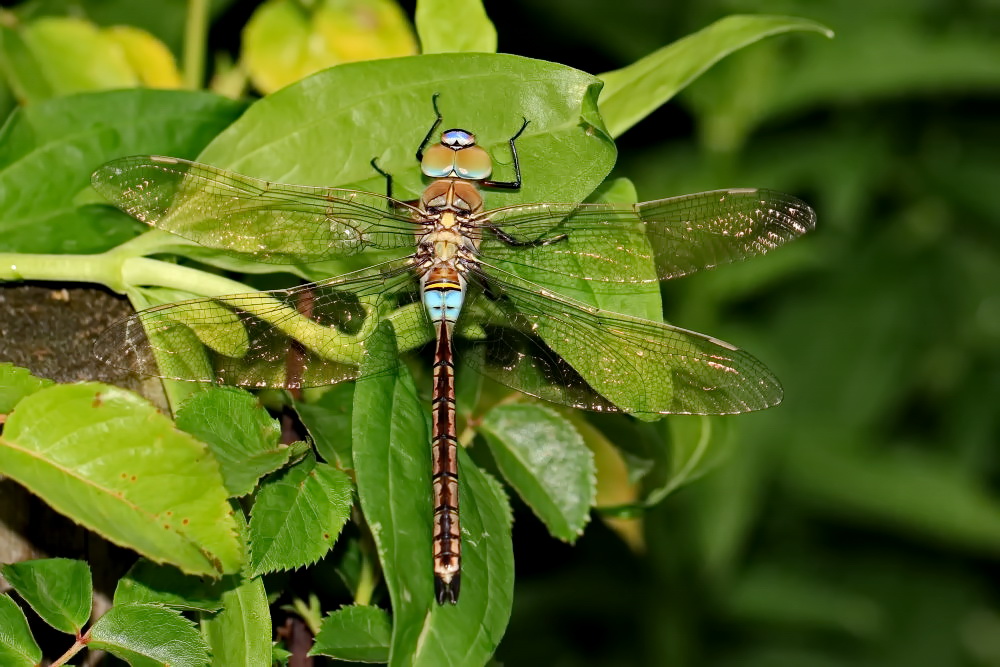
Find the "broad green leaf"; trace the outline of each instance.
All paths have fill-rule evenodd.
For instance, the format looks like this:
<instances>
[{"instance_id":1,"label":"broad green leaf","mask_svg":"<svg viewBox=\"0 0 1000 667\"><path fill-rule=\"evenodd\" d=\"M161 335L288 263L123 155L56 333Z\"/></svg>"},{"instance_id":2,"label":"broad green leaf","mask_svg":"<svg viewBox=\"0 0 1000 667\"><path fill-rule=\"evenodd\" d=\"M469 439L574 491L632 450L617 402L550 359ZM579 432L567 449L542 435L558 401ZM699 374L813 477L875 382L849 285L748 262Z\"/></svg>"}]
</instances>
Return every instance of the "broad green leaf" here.
<instances>
[{"instance_id":1,"label":"broad green leaf","mask_svg":"<svg viewBox=\"0 0 1000 667\"><path fill-rule=\"evenodd\" d=\"M606 84L598 106L611 135L617 137L671 98L715 63L731 53L769 36L797 30L815 31L832 38L832 32L820 24L805 19L777 16L745 16L735 15L723 18L698 32L683 38L621 69L599 75Z\"/></svg>"},{"instance_id":2,"label":"broad green leaf","mask_svg":"<svg viewBox=\"0 0 1000 667\"><path fill-rule=\"evenodd\" d=\"M54 386L40 391L22 400L7 421L0 442L0 472L21 483L57 511L118 544L133 549L157 562L170 562L188 573L214 576L238 570L242 558L219 467L204 445L181 431L144 399L119 388L96 383Z\"/></svg>"},{"instance_id":3,"label":"broad green leaf","mask_svg":"<svg viewBox=\"0 0 1000 667\"><path fill-rule=\"evenodd\" d=\"M233 497L246 495L253 490L259 478L283 466L294 449L281 443L281 429L278 421L272 418L251 393L235 388L212 387L190 397L177 412L176 426L189 433L208 445L218 463L229 494Z\"/></svg>"},{"instance_id":4,"label":"broad green leaf","mask_svg":"<svg viewBox=\"0 0 1000 667\"><path fill-rule=\"evenodd\" d=\"M392 630L392 623L385 610L371 606L347 606L328 614L324 620L309 655L320 655L332 657L339 660L370 663L387 663L389 658L389 646Z\"/></svg>"},{"instance_id":5,"label":"broad green leaf","mask_svg":"<svg viewBox=\"0 0 1000 667\"><path fill-rule=\"evenodd\" d=\"M9 363L0 363L0 414L9 414L23 397L54 384L51 380L35 377L26 369L15 366Z\"/></svg>"},{"instance_id":6,"label":"broad green leaf","mask_svg":"<svg viewBox=\"0 0 1000 667\"><path fill-rule=\"evenodd\" d=\"M139 153L149 153L191 157L245 108L243 103L201 92L179 91L128 90L92 93L56 99L15 111L0 131L0 210L5 211L0 223L0 252L67 253L92 253L106 250L135 235L144 226L109 206L95 205L98 199L90 187L90 173L99 165L115 157Z\"/></svg>"},{"instance_id":7,"label":"broad green leaf","mask_svg":"<svg viewBox=\"0 0 1000 667\"><path fill-rule=\"evenodd\" d=\"M91 627L89 648L105 650L126 661L133 667L201 667L209 665L209 654L207 645L192 623L175 610L160 605L132 603L114 606Z\"/></svg>"},{"instance_id":8,"label":"broad green leaf","mask_svg":"<svg viewBox=\"0 0 1000 667\"><path fill-rule=\"evenodd\" d=\"M437 92L443 127L464 127L476 133L477 142L493 154L495 178L512 178L509 140L526 118L531 122L517 143L524 181L521 191L486 191L487 207L546 200L581 201L601 183L614 163L615 151L596 112L597 78L558 64L507 55L481 54L439 54L340 65L304 79L257 102L198 156L200 161L256 177L287 183L348 187L385 192L385 181L370 165L371 158L394 177L394 191L402 198L423 190L424 182L414 154L435 119L431 98ZM566 160L574 161L574 169L566 171Z\"/></svg>"},{"instance_id":9,"label":"broad green leaf","mask_svg":"<svg viewBox=\"0 0 1000 667\"><path fill-rule=\"evenodd\" d=\"M27 561L0 566L0 573L45 622L62 632L78 635L91 615L93 589L90 569L87 562L60 558Z\"/></svg>"},{"instance_id":10,"label":"broad green leaf","mask_svg":"<svg viewBox=\"0 0 1000 667\"><path fill-rule=\"evenodd\" d=\"M384 374L356 383L354 414L370 415L355 421L353 453L361 507L373 534L393 606L393 632L389 665L482 665L489 659L499 642L509 618L512 599L513 569L509 505L499 485L476 467L460 448L459 457L463 547L461 591L458 605L441 607L434 602L431 550L431 522L432 514L428 425L429 406L419 402L410 376Z\"/></svg>"},{"instance_id":11,"label":"broad green leaf","mask_svg":"<svg viewBox=\"0 0 1000 667\"><path fill-rule=\"evenodd\" d=\"M246 667L270 667L272 627L266 589L260 577L244 580L239 586L225 592L222 597L223 609L217 613L207 617L202 622L205 636L208 641L213 658L213 664Z\"/></svg>"},{"instance_id":12,"label":"broad green leaf","mask_svg":"<svg viewBox=\"0 0 1000 667\"><path fill-rule=\"evenodd\" d=\"M536 404L508 404L495 407L486 414L479 431L486 439L498 467L506 480L547 527L552 535L565 541L574 542L589 519L589 511L594 502L596 487L596 473L593 453L586 447L580 434L565 418L552 408Z\"/></svg>"},{"instance_id":13,"label":"broad green leaf","mask_svg":"<svg viewBox=\"0 0 1000 667\"><path fill-rule=\"evenodd\" d=\"M292 0L269 0L257 8L243 31L243 63L259 91L270 93L318 71L341 63L411 55L416 52L416 43L407 19L397 3L390 0L319 0L308 5Z\"/></svg>"},{"instance_id":14,"label":"broad green leaf","mask_svg":"<svg viewBox=\"0 0 1000 667\"><path fill-rule=\"evenodd\" d=\"M481 0L420 0L417 4L415 19L422 54L472 52L495 53L497 48L497 35L495 27L488 17Z\"/></svg>"},{"instance_id":15,"label":"broad green leaf","mask_svg":"<svg viewBox=\"0 0 1000 667\"><path fill-rule=\"evenodd\" d=\"M348 469L353 467L351 452L351 438L352 408L354 389L354 383L342 383L329 388L317 400L310 402L296 401L294 405L299 417L308 430L315 444L317 452L329 463L341 469Z\"/></svg>"},{"instance_id":16,"label":"broad green leaf","mask_svg":"<svg viewBox=\"0 0 1000 667\"><path fill-rule=\"evenodd\" d=\"M336 540L349 515L353 500L351 480L344 472L328 464L317 462L311 453L302 460L265 481L256 496L249 525L250 551L249 570L252 576L275 571L296 569L313 563L326 554Z\"/></svg>"},{"instance_id":17,"label":"broad green leaf","mask_svg":"<svg viewBox=\"0 0 1000 667\"><path fill-rule=\"evenodd\" d=\"M9 667L34 667L40 663L42 658L42 653L40 648L33 637L26 618L20 607L8 595L0 594L0 663Z\"/></svg>"},{"instance_id":18,"label":"broad green leaf","mask_svg":"<svg viewBox=\"0 0 1000 667\"><path fill-rule=\"evenodd\" d=\"M222 609L222 603L219 598L219 582L208 583L202 578L184 574L172 566L158 565L141 557L129 570L116 586L113 601L115 605L134 603L159 604L178 609L214 612Z\"/></svg>"}]
</instances>

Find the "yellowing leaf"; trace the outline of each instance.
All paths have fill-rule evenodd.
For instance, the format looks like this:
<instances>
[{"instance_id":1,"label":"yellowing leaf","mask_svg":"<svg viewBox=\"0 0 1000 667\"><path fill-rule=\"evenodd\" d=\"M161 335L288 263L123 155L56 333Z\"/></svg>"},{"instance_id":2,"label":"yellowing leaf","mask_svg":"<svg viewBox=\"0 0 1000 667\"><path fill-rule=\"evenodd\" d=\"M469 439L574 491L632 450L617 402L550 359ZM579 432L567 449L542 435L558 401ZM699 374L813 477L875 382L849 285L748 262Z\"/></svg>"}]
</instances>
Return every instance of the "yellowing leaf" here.
<instances>
[{"instance_id":1,"label":"yellowing leaf","mask_svg":"<svg viewBox=\"0 0 1000 667\"><path fill-rule=\"evenodd\" d=\"M130 66L143 85L158 88L179 88L182 84L182 79L173 55L165 45L151 34L134 26L111 26L102 31L102 35L120 46Z\"/></svg>"},{"instance_id":2,"label":"yellowing leaf","mask_svg":"<svg viewBox=\"0 0 1000 667\"><path fill-rule=\"evenodd\" d=\"M308 11L292 0L269 0L258 8L244 30L243 62L255 86L265 93L271 92L313 73L341 63L416 54L416 41L406 17L397 5L389 0L324 0Z\"/></svg>"},{"instance_id":3,"label":"yellowing leaf","mask_svg":"<svg viewBox=\"0 0 1000 667\"><path fill-rule=\"evenodd\" d=\"M22 29L22 36L44 77L50 84L56 96L85 91L136 86L139 81L121 48L103 35L96 25L82 19L47 17L28 24Z\"/></svg>"}]
</instances>

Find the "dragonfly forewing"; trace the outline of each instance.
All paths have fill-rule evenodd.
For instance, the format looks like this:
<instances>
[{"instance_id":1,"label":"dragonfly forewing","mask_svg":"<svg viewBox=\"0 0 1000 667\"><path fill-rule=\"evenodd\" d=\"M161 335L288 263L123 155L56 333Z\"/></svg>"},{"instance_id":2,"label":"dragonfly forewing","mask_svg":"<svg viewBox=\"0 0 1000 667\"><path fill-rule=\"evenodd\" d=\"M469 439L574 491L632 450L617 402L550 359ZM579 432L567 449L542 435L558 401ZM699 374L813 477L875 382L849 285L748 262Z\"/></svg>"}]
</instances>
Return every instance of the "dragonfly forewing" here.
<instances>
[{"instance_id":1,"label":"dragonfly forewing","mask_svg":"<svg viewBox=\"0 0 1000 667\"><path fill-rule=\"evenodd\" d=\"M408 205L377 194L351 190L272 183L181 159L155 156L134 156L116 160L97 169L92 178L95 189L127 213L148 224L205 246L265 263L284 264L314 263L354 254L368 248L413 248L417 211Z\"/></svg>"}]
</instances>

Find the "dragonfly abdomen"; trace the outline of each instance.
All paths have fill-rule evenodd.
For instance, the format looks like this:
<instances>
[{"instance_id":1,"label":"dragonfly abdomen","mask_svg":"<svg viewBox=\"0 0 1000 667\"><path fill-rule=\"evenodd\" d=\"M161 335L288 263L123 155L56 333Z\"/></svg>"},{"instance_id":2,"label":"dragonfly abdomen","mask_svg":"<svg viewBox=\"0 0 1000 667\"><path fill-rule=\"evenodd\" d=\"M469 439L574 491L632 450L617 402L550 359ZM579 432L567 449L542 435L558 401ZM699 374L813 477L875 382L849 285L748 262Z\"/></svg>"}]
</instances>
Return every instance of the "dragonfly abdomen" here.
<instances>
[{"instance_id":1,"label":"dragonfly abdomen","mask_svg":"<svg viewBox=\"0 0 1000 667\"><path fill-rule=\"evenodd\" d=\"M460 537L456 425L455 420L455 367L452 343L452 330L461 310L466 284L456 268L445 264L429 271L422 278L424 304L435 326L437 339L433 370L434 385L432 402L433 410L432 443L433 459L432 475L434 508L433 553L436 597L439 604L457 602L460 578L461 544Z\"/></svg>"},{"instance_id":2,"label":"dragonfly abdomen","mask_svg":"<svg viewBox=\"0 0 1000 667\"><path fill-rule=\"evenodd\" d=\"M434 381L432 443L433 458L432 477L434 510L433 551L436 597L439 604L456 603L459 590L461 551L459 510L456 425L455 420L455 402L454 363L451 336L451 323L442 319L437 326L438 331L433 371Z\"/></svg>"}]
</instances>

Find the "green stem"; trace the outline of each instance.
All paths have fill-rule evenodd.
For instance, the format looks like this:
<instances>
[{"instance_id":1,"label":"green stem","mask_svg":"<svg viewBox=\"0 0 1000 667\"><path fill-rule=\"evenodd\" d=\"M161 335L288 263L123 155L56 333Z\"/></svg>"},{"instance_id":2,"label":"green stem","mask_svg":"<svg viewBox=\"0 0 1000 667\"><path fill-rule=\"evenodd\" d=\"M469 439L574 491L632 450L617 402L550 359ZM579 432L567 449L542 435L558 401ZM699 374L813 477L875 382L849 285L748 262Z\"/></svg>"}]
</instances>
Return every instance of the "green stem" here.
<instances>
[{"instance_id":1,"label":"green stem","mask_svg":"<svg viewBox=\"0 0 1000 667\"><path fill-rule=\"evenodd\" d=\"M184 85L190 89L198 89L202 87L204 77L209 5L208 0L188 0L188 6L185 29L183 64Z\"/></svg>"},{"instance_id":2,"label":"green stem","mask_svg":"<svg viewBox=\"0 0 1000 667\"><path fill-rule=\"evenodd\" d=\"M122 293L116 262L109 262L105 255L65 255L0 253L0 281L22 281L26 280L99 283Z\"/></svg>"},{"instance_id":3,"label":"green stem","mask_svg":"<svg viewBox=\"0 0 1000 667\"><path fill-rule=\"evenodd\" d=\"M366 553L361 560L361 569L355 594L355 605L366 606L370 604L376 584L375 570L368 554Z\"/></svg>"}]
</instances>

